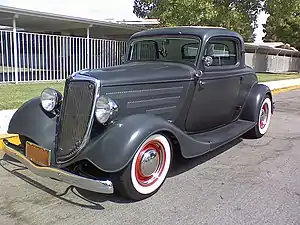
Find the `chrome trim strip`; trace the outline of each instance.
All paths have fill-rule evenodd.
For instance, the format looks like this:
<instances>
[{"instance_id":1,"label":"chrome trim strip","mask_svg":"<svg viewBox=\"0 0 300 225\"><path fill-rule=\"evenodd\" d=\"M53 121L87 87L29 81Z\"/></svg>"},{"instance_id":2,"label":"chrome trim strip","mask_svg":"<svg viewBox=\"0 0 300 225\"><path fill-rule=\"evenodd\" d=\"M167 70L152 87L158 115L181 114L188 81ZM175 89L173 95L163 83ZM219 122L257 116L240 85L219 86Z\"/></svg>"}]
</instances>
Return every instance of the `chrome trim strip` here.
<instances>
[{"instance_id":1,"label":"chrome trim strip","mask_svg":"<svg viewBox=\"0 0 300 225\"><path fill-rule=\"evenodd\" d=\"M105 180L96 180L83 177L65 171L60 169L49 167L44 167L38 166L33 163L22 154L13 148L8 146L8 141L4 139L3 144L4 148L2 150L8 155L16 160L20 162L32 172L37 175L43 177L53 178L62 182L87 190L99 193L110 194L114 193L113 183L109 180L103 181Z\"/></svg>"},{"instance_id":2,"label":"chrome trim strip","mask_svg":"<svg viewBox=\"0 0 300 225\"><path fill-rule=\"evenodd\" d=\"M91 112L90 118L87 129L81 144L76 153L72 157L67 160L66 160L58 164L64 164L69 162L77 156L86 145L89 140L92 128L92 125L95 119L94 115L95 113L96 102L100 95L100 80L94 78L87 75L83 75L84 72L89 70L82 70L75 72L71 75L69 77L70 80L77 80L90 81L94 83L95 85L95 91L92 109ZM57 145L55 143L56 147L57 149Z\"/></svg>"},{"instance_id":3,"label":"chrome trim strip","mask_svg":"<svg viewBox=\"0 0 300 225\"><path fill-rule=\"evenodd\" d=\"M92 124L93 124L95 118L94 116L96 104L96 102L100 95L100 80L84 75L81 75L78 73L83 72L85 71L83 70L81 71L79 71L71 76L71 79L76 80L81 80L92 81L95 85L95 93L94 98L93 105L91 113L90 118L88 125L87 130L81 145L79 149L79 151L83 148L84 148L87 143L89 139L92 128Z\"/></svg>"}]
</instances>

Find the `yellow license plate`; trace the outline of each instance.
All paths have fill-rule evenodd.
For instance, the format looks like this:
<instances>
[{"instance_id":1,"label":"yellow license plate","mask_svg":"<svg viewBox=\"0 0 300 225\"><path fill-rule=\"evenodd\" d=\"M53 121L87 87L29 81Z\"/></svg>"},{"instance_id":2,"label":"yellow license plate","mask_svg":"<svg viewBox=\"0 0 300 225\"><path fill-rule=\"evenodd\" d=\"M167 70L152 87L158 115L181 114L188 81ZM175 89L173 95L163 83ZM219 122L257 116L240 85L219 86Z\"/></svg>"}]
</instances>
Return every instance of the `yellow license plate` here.
<instances>
[{"instance_id":1,"label":"yellow license plate","mask_svg":"<svg viewBox=\"0 0 300 225\"><path fill-rule=\"evenodd\" d=\"M40 165L41 166L50 166L50 151L37 145L27 141L26 143L25 152L27 158L36 164Z\"/></svg>"}]
</instances>

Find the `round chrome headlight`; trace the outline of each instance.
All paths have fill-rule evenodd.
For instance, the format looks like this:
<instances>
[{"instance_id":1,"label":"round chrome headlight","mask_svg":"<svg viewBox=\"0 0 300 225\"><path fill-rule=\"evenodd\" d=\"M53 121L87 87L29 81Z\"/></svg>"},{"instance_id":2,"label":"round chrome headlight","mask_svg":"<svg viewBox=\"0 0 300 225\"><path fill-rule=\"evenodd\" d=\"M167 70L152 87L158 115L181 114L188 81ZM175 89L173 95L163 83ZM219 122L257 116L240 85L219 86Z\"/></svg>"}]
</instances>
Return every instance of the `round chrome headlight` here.
<instances>
[{"instance_id":1,"label":"round chrome headlight","mask_svg":"<svg viewBox=\"0 0 300 225\"><path fill-rule=\"evenodd\" d=\"M59 94L56 90L49 88L47 88L43 90L40 97L41 101L42 108L49 112L53 110L57 105L59 101Z\"/></svg>"},{"instance_id":2,"label":"round chrome headlight","mask_svg":"<svg viewBox=\"0 0 300 225\"><path fill-rule=\"evenodd\" d=\"M101 96L97 99L95 109L95 115L97 119L101 124L105 124L111 118L114 113L118 111L118 107L116 103L113 100L106 96Z\"/></svg>"}]
</instances>

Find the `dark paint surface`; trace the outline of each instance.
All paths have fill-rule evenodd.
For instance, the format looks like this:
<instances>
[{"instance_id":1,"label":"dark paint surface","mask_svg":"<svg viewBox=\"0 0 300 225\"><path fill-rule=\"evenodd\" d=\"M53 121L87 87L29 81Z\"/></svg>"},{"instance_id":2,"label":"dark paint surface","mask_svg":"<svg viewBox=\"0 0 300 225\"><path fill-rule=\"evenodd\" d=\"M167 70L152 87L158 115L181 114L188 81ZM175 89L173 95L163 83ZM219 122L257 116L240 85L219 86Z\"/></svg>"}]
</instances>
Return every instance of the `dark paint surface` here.
<instances>
[{"instance_id":1,"label":"dark paint surface","mask_svg":"<svg viewBox=\"0 0 300 225\"><path fill-rule=\"evenodd\" d=\"M180 148L184 157L187 158L191 158L205 153L222 144L226 143L236 137L242 132L245 132L250 129L256 124L252 122L240 121L227 127L213 131L210 135L196 135L193 137L189 136L172 124L161 118L153 115L141 114L136 114L124 118L108 128L100 137L94 139L83 151L76 161L87 159L100 169L106 172L116 172L125 167L132 158L137 149L145 139L155 133L172 134L176 137L180 144ZM231 134L227 132L231 130Z\"/></svg>"},{"instance_id":2,"label":"dark paint surface","mask_svg":"<svg viewBox=\"0 0 300 225\"><path fill-rule=\"evenodd\" d=\"M167 83L158 83L143 85L129 85L117 87L103 87L101 93L106 95L110 97L115 100L118 105L120 110L117 116L120 118L133 114L145 113L160 116L166 120L170 120L174 121L180 114L181 109L182 111L182 106L186 100L186 97L185 97L189 87L189 81L181 81L179 82L175 81L171 81Z\"/></svg>"},{"instance_id":3,"label":"dark paint surface","mask_svg":"<svg viewBox=\"0 0 300 225\"><path fill-rule=\"evenodd\" d=\"M257 78L251 69L245 67L242 69L238 68L230 70L205 72L200 79L203 85L197 85L196 87L187 118L186 129L187 131L202 132L213 129L220 126L228 124L238 119L248 94L252 86L257 82Z\"/></svg>"},{"instance_id":4,"label":"dark paint surface","mask_svg":"<svg viewBox=\"0 0 300 225\"><path fill-rule=\"evenodd\" d=\"M28 101L21 106L16 112L13 116L10 122L8 129L8 133L19 134L28 137L39 145L50 150L53 149L56 127L56 123L57 117L45 112L42 108L40 104L40 98L37 97Z\"/></svg>"},{"instance_id":5,"label":"dark paint surface","mask_svg":"<svg viewBox=\"0 0 300 225\"><path fill-rule=\"evenodd\" d=\"M149 83L168 82L173 81L190 80L193 78L192 74L195 70L188 65L178 63L168 62L154 62L134 62L117 66L99 69L92 70L84 72L90 76L100 80L102 86L119 86L135 84Z\"/></svg>"},{"instance_id":6,"label":"dark paint surface","mask_svg":"<svg viewBox=\"0 0 300 225\"><path fill-rule=\"evenodd\" d=\"M131 39L133 39L146 36L150 36L169 35L189 35L199 37L203 40L216 35L221 36L235 37L242 40L243 39L241 35L235 32L226 29L218 28L206 28L187 26L180 26L176 27L168 27L152 29L144 30L145 31L138 32L132 35Z\"/></svg>"},{"instance_id":7,"label":"dark paint surface","mask_svg":"<svg viewBox=\"0 0 300 225\"><path fill-rule=\"evenodd\" d=\"M272 94L268 86L261 84L255 84L251 90L250 92L243 108L243 110L240 116L241 119L243 119L251 121L258 122L258 117L254 116L259 114L258 113L259 107L263 100L266 94L270 95L272 102ZM274 105L272 105L272 114L274 110Z\"/></svg>"},{"instance_id":8,"label":"dark paint surface","mask_svg":"<svg viewBox=\"0 0 300 225\"><path fill-rule=\"evenodd\" d=\"M120 108L114 123L105 128L98 126L95 119L90 141L78 156L71 163L59 165L63 167L80 160L87 159L100 169L109 172L114 172L118 171L126 166L139 146L148 136L157 132L166 132L175 136L179 143L182 156L186 158L198 156L216 148L241 135L253 127L257 121L257 109L266 93L272 94L266 86L257 84L257 78L253 70L245 65L245 60L243 51L244 47L242 38L236 33L222 29L203 29L187 27L178 28L155 29L148 31L143 31L132 36L134 38L143 36L176 34L195 35L204 40L204 45L210 37L217 35L235 38L240 42L239 51L240 57L237 66L231 66L226 69L218 68L205 68L200 60L196 68L184 64L158 61L144 62L131 62L118 66L100 69L82 71L78 74L89 76L100 80L101 84L100 94L106 95L115 100ZM15 114L10 125L9 132L27 135L41 145L52 149L55 132L56 120L47 116L37 105L39 100L32 100L20 108L19 112ZM202 69L202 74L198 79L194 76Z\"/></svg>"},{"instance_id":9,"label":"dark paint surface","mask_svg":"<svg viewBox=\"0 0 300 225\"><path fill-rule=\"evenodd\" d=\"M205 74L201 80L204 84L196 88L194 94L189 112L187 119L186 127L187 131L196 132L201 132L212 129L215 127L222 125L225 125L231 122L237 101L239 90L239 77L235 76L224 78L222 75L221 78L211 79L207 79Z\"/></svg>"}]
</instances>

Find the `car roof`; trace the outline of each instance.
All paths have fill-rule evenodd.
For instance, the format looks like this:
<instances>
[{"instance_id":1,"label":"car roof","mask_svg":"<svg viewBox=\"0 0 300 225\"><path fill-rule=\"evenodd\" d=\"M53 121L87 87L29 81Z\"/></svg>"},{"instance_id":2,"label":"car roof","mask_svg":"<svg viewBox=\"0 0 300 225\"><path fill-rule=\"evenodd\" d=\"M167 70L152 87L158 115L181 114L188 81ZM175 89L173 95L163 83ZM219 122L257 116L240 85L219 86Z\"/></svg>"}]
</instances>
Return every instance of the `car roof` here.
<instances>
[{"instance_id":1,"label":"car roof","mask_svg":"<svg viewBox=\"0 0 300 225\"><path fill-rule=\"evenodd\" d=\"M232 36L237 38L242 39L241 35L235 32L222 27L218 27L192 26L176 26L172 27L166 27L154 28L142 31L136 33L131 36L131 39L141 37L147 36L168 35L188 35L197 36L203 39L212 36L220 35L221 36Z\"/></svg>"}]
</instances>

